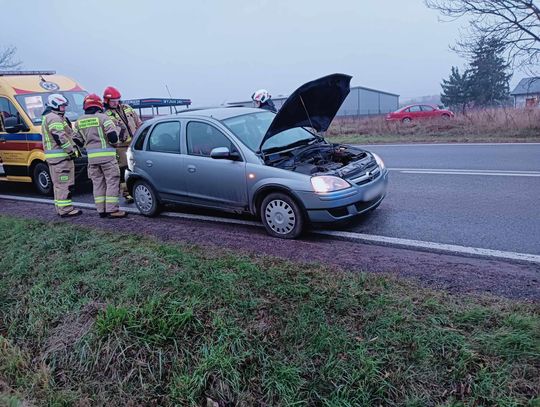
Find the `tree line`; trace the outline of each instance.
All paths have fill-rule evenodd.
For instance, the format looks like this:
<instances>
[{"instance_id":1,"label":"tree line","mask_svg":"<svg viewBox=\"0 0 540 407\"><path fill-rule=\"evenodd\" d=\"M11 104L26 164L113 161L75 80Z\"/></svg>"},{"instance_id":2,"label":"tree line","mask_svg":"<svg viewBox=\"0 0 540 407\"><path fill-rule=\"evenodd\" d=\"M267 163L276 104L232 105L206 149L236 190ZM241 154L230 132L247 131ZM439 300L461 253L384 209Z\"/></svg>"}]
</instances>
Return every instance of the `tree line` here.
<instances>
[{"instance_id":1,"label":"tree line","mask_svg":"<svg viewBox=\"0 0 540 407\"><path fill-rule=\"evenodd\" d=\"M530 75L538 75L540 56L540 8L537 0L424 0L427 6L440 12L443 17L451 19L468 18L468 23L460 39L452 48L468 59L468 65L461 73L457 67L452 67L449 78L442 81L441 100L445 105L464 112L468 108L501 106L509 102L509 85L511 68L518 68Z\"/></svg>"}]
</instances>

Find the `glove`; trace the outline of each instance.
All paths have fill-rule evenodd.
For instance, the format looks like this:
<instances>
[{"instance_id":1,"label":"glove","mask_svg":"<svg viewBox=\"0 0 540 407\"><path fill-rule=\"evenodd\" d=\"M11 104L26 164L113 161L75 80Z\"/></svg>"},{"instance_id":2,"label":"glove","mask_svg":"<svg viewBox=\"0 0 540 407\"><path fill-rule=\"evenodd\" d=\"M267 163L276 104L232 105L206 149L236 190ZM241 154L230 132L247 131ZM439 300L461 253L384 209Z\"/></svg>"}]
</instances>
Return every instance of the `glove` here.
<instances>
[{"instance_id":1,"label":"glove","mask_svg":"<svg viewBox=\"0 0 540 407\"><path fill-rule=\"evenodd\" d=\"M72 159L73 159L81 157L81 153L79 149L77 149L79 148L74 146L73 150L69 153L69 157Z\"/></svg>"}]
</instances>

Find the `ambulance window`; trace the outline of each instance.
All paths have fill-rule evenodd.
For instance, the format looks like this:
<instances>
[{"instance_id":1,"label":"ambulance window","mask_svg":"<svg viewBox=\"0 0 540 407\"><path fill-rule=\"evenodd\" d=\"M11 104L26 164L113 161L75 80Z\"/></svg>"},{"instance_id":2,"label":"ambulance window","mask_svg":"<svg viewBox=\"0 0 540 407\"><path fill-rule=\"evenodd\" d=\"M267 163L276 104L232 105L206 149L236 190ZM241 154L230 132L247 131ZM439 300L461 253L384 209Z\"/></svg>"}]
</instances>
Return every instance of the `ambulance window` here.
<instances>
[{"instance_id":1,"label":"ambulance window","mask_svg":"<svg viewBox=\"0 0 540 407\"><path fill-rule=\"evenodd\" d=\"M23 123L22 122L20 115L16 109L12 102L5 98L0 98L0 114L4 120L3 119L4 122L6 118L13 117L17 117L19 123Z\"/></svg>"},{"instance_id":2,"label":"ambulance window","mask_svg":"<svg viewBox=\"0 0 540 407\"><path fill-rule=\"evenodd\" d=\"M24 107L26 107L27 114L29 115L31 120L35 123L36 121L41 119L41 116L45 108L42 97L41 95L31 95L27 96L23 96L22 98L24 102ZM20 98L19 101L20 103Z\"/></svg>"},{"instance_id":3,"label":"ambulance window","mask_svg":"<svg viewBox=\"0 0 540 407\"><path fill-rule=\"evenodd\" d=\"M144 129L143 129L139 136L137 138L134 144L134 149L137 150L142 150L146 137L151 126L148 126Z\"/></svg>"}]
</instances>

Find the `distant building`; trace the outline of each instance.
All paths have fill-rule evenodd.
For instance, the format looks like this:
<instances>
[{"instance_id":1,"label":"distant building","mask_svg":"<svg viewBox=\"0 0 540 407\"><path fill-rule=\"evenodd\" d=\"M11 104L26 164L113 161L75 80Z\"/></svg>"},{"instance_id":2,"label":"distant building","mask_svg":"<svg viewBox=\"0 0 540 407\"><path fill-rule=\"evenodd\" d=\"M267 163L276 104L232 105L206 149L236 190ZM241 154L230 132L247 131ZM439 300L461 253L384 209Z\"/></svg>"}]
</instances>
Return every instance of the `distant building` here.
<instances>
[{"instance_id":1,"label":"distant building","mask_svg":"<svg viewBox=\"0 0 540 407\"><path fill-rule=\"evenodd\" d=\"M522 79L511 94L514 98L514 105L516 108L533 107L538 107L540 104L540 77L531 77Z\"/></svg>"},{"instance_id":2,"label":"distant building","mask_svg":"<svg viewBox=\"0 0 540 407\"><path fill-rule=\"evenodd\" d=\"M351 87L350 92L337 114L338 117L351 116L360 116L381 115L396 111L399 107L399 95L359 86ZM277 109L279 110L287 99L287 96L280 95L272 98ZM253 105L252 100L246 101L228 103L228 105L235 106L244 106L249 107Z\"/></svg>"}]
</instances>

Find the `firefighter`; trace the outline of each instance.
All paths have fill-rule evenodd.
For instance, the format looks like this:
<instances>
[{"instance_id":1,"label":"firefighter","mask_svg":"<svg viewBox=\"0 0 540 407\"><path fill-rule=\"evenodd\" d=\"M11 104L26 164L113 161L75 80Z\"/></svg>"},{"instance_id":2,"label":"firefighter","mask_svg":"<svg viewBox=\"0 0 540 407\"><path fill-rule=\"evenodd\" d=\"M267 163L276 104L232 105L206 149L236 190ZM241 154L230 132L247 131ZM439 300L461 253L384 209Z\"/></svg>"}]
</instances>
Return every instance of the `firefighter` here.
<instances>
[{"instance_id":1,"label":"firefighter","mask_svg":"<svg viewBox=\"0 0 540 407\"><path fill-rule=\"evenodd\" d=\"M116 146L119 159L119 165L121 173L121 186L122 194L127 203L132 203L133 199L128 192L125 182L125 172L128 166L126 153L130 143L136 131L142 124L142 122L137 114L131 106L122 103L120 93L115 87L109 86L104 91L103 98L105 106L105 112L113 121L117 127L119 135L126 134L125 141Z\"/></svg>"},{"instance_id":2,"label":"firefighter","mask_svg":"<svg viewBox=\"0 0 540 407\"><path fill-rule=\"evenodd\" d=\"M271 96L267 90L263 89L260 89L252 94L252 99L255 107L263 109L268 110L275 113L278 111L277 110L272 100L271 101Z\"/></svg>"},{"instance_id":3,"label":"firefighter","mask_svg":"<svg viewBox=\"0 0 540 407\"><path fill-rule=\"evenodd\" d=\"M104 107L99 95L91 94L84 97L83 108L86 113L78 119L75 125L75 132L74 141L78 146L86 148L88 159L88 175L93 184L93 191L96 208L100 217L119 218L126 217L126 212L119 210L120 180L120 172L117 160L116 150L113 145L124 140L118 136L114 122L103 112Z\"/></svg>"},{"instance_id":4,"label":"firefighter","mask_svg":"<svg viewBox=\"0 0 540 407\"><path fill-rule=\"evenodd\" d=\"M54 200L57 213L62 217L78 216L82 212L74 208L71 199L72 189L75 183L74 164L73 159L80 156L79 150L73 143L72 139L73 133L69 121L64 117L68 101L62 94L52 94L48 96L47 106L43 114L42 121L43 145L45 154L45 158L49 167L53 185L54 195Z\"/></svg>"}]
</instances>

